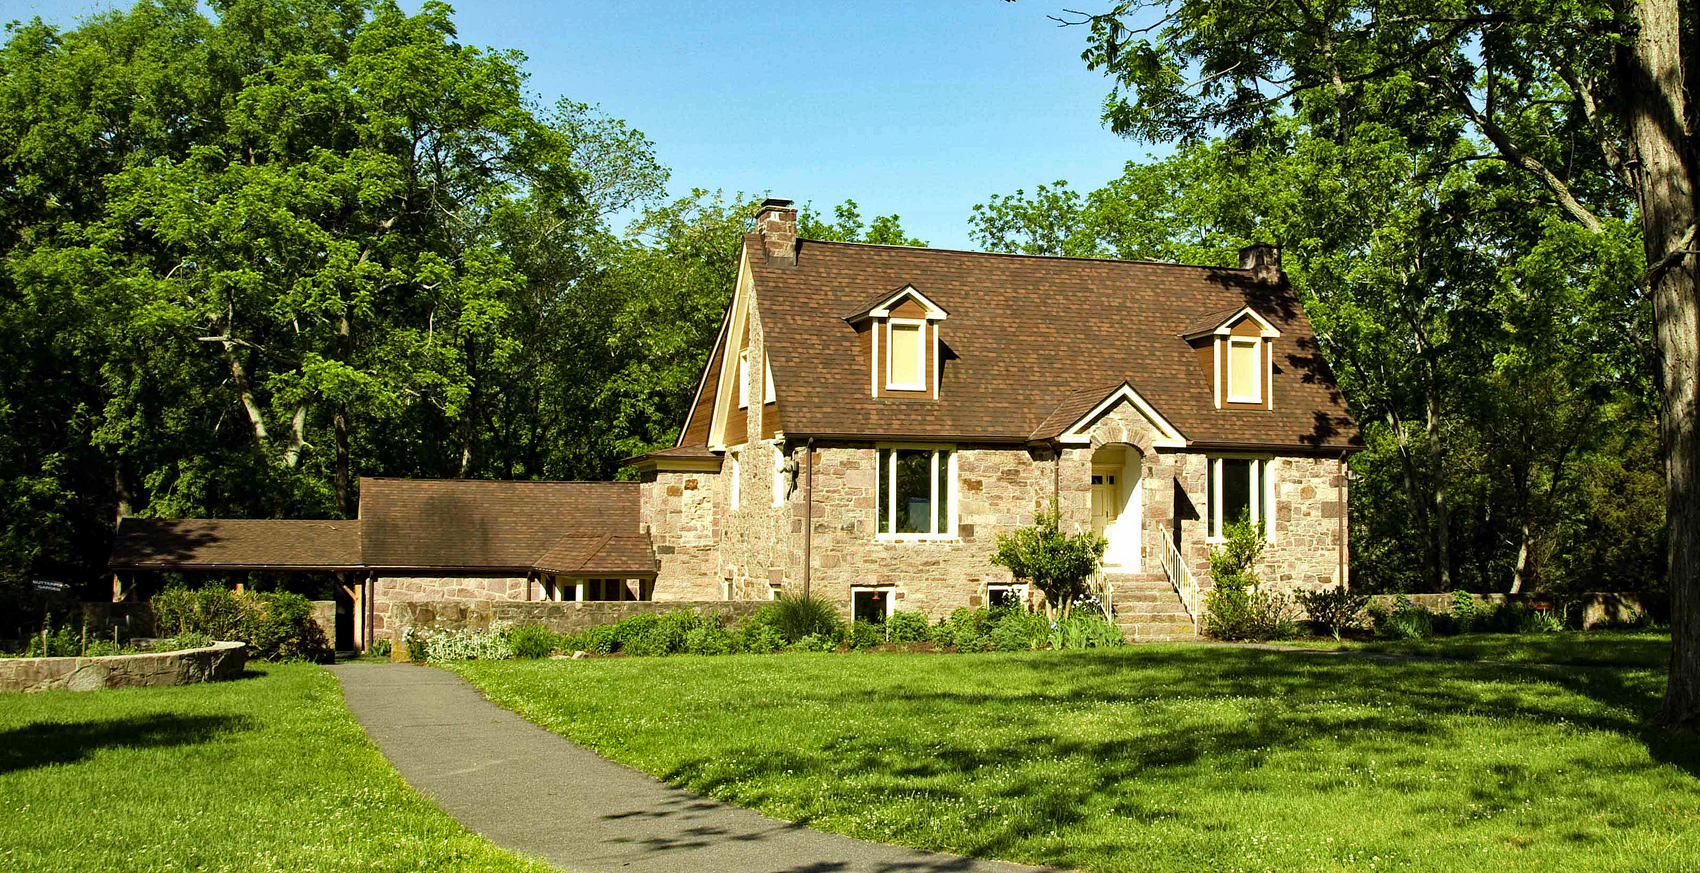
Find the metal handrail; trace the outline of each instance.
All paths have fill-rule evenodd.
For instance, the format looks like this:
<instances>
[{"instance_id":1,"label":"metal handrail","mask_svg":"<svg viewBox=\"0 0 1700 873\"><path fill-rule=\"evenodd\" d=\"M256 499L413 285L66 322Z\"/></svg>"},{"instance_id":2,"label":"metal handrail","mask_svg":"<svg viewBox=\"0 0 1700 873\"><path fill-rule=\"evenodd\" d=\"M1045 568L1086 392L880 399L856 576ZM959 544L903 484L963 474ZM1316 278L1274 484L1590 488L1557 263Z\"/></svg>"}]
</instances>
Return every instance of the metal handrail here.
<instances>
[{"instance_id":1,"label":"metal handrail","mask_svg":"<svg viewBox=\"0 0 1700 873\"><path fill-rule=\"evenodd\" d=\"M1195 635L1199 627L1199 601L1200 593L1191 571L1164 525L1157 524L1165 547L1160 553L1161 564L1192 620Z\"/></svg>"}]
</instances>

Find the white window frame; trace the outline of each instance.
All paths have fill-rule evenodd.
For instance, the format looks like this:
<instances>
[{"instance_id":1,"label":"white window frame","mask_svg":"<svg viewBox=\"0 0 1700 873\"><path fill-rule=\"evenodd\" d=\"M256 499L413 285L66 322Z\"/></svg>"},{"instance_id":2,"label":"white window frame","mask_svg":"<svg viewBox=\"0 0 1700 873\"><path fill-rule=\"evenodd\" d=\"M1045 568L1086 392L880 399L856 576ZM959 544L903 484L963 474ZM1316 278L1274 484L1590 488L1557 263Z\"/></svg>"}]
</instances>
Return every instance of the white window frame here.
<instances>
[{"instance_id":1,"label":"white window frame","mask_svg":"<svg viewBox=\"0 0 1700 873\"><path fill-rule=\"evenodd\" d=\"M779 599L783 586L779 584L769 583L768 588L769 600L772 601Z\"/></svg>"},{"instance_id":2,"label":"white window frame","mask_svg":"<svg viewBox=\"0 0 1700 873\"><path fill-rule=\"evenodd\" d=\"M884 328L887 335L886 378L885 388L889 390L920 391L928 391L929 372L928 365L931 357L928 347L928 323L925 319L889 318ZM918 326L920 358L917 363L917 381L912 383L899 383L894 381L892 370L896 355L894 353L895 343L892 338L894 326Z\"/></svg>"},{"instance_id":3,"label":"white window frame","mask_svg":"<svg viewBox=\"0 0 1700 873\"><path fill-rule=\"evenodd\" d=\"M1014 595L1017 602L1025 607L1029 604L1030 588L1029 583L991 583L987 584L986 605L989 609L992 605L992 591L1007 591Z\"/></svg>"},{"instance_id":4,"label":"white window frame","mask_svg":"<svg viewBox=\"0 0 1700 873\"><path fill-rule=\"evenodd\" d=\"M1226 341L1225 351L1227 378L1225 389L1227 393L1227 401L1235 403L1263 403L1264 376L1262 363L1264 339L1256 337L1245 337L1229 336ZM1235 371L1233 350L1235 346L1249 346L1254 350L1257 360L1252 369L1252 377L1254 385L1254 393L1249 395L1237 395L1232 392Z\"/></svg>"},{"instance_id":5,"label":"white window frame","mask_svg":"<svg viewBox=\"0 0 1700 873\"><path fill-rule=\"evenodd\" d=\"M749 350L746 346L739 354L737 381L738 408L747 409L749 405Z\"/></svg>"},{"instance_id":6,"label":"white window frame","mask_svg":"<svg viewBox=\"0 0 1700 873\"><path fill-rule=\"evenodd\" d=\"M729 450L727 456L730 466L728 487L729 491L729 508L734 511L740 509L741 499L741 450Z\"/></svg>"},{"instance_id":7,"label":"white window frame","mask_svg":"<svg viewBox=\"0 0 1700 873\"><path fill-rule=\"evenodd\" d=\"M879 541L932 541L953 540L957 538L959 506L958 490L959 451L955 445L903 443L880 443L874 449L876 516L874 520L875 539ZM896 505L895 468L898 450L922 450L932 452L929 465L929 481L936 491L938 473L939 453L948 451L947 486L947 530L924 533L896 533ZM878 505L882 476L889 481L889 498L883 510ZM890 450L884 470L879 469L879 454L880 450ZM886 515L888 532L879 532L879 514L882 510ZM931 514L932 525L936 528L938 521L936 511ZM939 495L933 493L935 503Z\"/></svg>"},{"instance_id":8,"label":"white window frame","mask_svg":"<svg viewBox=\"0 0 1700 873\"><path fill-rule=\"evenodd\" d=\"M1276 476L1279 470L1278 461L1273 456L1265 455L1226 454L1209 456L1206 462L1212 466L1206 481L1214 487L1207 497L1207 531L1213 527L1215 533L1206 537L1208 543L1226 543L1224 510L1225 461L1231 459L1252 461L1248 473L1254 483L1258 480L1261 467L1263 488L1250 487L1250 519L1254 524L1263 519L1266 542L1274 543L1274 519L1276 504Z\"/></svg>"},{"instance_id":9,"label":"white window frame","mask_svg":"<svg viewBox=\"0 0 1700 873\"><path fill-rule=\"evenodd\" d=\"M763 394L764 405L776 403L776 394L770 360L764 356L763 364L764 372L764 396Z\"/></svg>"},{"instance_id":10,"label":"white window frame","mask_svg":"<svg viewBox=\"0 0 1700 873\"><path fill-rule=\"evenodd\" d=\"M857 593L866 592L882 592L886 593L884 621L889 621L895 611L896 593L896 587L892 585L852 585L850 600L852 622L856 621L855 602Z\"/></svg>"}]
</instances>

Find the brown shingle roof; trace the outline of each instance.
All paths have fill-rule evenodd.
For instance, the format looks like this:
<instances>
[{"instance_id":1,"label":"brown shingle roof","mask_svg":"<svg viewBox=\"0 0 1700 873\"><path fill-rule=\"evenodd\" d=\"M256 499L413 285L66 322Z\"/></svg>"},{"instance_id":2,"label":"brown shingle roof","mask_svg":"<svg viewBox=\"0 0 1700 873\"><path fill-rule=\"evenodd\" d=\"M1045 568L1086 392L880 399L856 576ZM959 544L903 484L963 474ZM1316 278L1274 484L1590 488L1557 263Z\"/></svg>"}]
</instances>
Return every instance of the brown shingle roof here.
<instances>
[{"instance_id":1,"label":"brown shingle roof","mask_svg":"<svg viewBox=\"0 0 1700 873\"><path fill-rule=\"evenodd\" d=\"M1112 384L1087 387L1076 390L1062 400L1030 435L1032 440L1048 440L1059 436L1111 394L1121 388L1124 382L1117 382Z\"/></svg>"},{"instance_id":2,"label":"brown shingle roof","mask_svg":"<svg viewBox=\"0 0 1700 873\"><path fill-rule=\"evenodd\" d=\"M563 537L534 563L541 572L567 576L647 575L658 572L659 566L648 534L590 536L570 534Z\"/></svg>"},{"instance_id":3,"label":"brown shingle roof","mask_svg":"<svg viewBox=\"0 0 1700 873\"><path fill-rule=\"evenodd\" d=\"M1342 447L1357 444L1357 435L1298 300L1288 286L1260 283L1244 270L1137 262L1040 257L801 240L795 267L770 264L760 254L759 241L746 240L775 379L788 433L1026 441L1057 410L1059 402L1089 386L1110 385L1132 374L1140 392L1194 443ZM951 314L941 330L944 369L939 399L872 398L857 334L841 317L876 294L912 283ZM1211 377L1179 332L1199 319L1250 304L1282 333L1274 342L1273 410L1215 409L1211 395ZM684 443L702 442L693 432Z\"/></svg>"},{"instance_id":4,"label":"brown shingle roof","mask_svg":"<svg viewBox=\"0 0 1700 873\"><path fill-rule=\"evenodd\" d=\"M248 569L313 570L354 569L362 565L359 521L212 519L153 519L125 518L119 524L109 564L112 569L172 569L241 570Z\"/></svg>"},{"instance_id":5,"label":"brown shingle roof","mask_svg":"<svg viewBox=\"0 0 1700 873\"><path fill-rule=\"evenodd\" d=\"M565 482L391 479L362 478L360 491L361 541L366 565L389 568L455 568L528 571L566 535L640 537L638 482Z\"/></svg>"}]
</instances>

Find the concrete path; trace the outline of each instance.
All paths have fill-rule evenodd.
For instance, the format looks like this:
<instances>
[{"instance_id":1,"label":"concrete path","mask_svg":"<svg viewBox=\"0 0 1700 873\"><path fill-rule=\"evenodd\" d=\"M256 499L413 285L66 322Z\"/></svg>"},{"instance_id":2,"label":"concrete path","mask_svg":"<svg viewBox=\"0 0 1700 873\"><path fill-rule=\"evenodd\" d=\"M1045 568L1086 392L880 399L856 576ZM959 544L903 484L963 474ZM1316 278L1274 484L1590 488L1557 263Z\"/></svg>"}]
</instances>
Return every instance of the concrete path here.
<instances>
[{"instance_id":1,"label":"concrete path","mask_svg":"<svg viewBox=\"0 0 1700 873\"><path fill-rule=\"evenodd\" d=\"M641 772L610 761L485 700L474 687L446 671L408 665L349 663L329 667L342 683L348 707L404 779L465 826L501 846L574 871L640 873L729 871L744 873L1011 873L1038 868L919 851L819 832L669 786Z\"/></svg>"}]
</instances>

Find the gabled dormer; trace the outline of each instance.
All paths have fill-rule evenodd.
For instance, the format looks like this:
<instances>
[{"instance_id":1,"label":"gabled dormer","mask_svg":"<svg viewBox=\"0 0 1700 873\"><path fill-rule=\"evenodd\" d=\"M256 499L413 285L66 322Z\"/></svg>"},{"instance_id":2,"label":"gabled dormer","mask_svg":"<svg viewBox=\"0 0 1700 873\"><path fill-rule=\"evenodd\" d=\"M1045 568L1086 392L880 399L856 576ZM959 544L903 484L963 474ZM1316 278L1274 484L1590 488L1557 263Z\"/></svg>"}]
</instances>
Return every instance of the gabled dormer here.
<instances>
[{"instance_id":1,"label":"gabled dormer","mask_svg":"<svg viewBox=\"0 0 1700 873\"><path fill-rule=\"evenodd\" d=\"M871 396L877 398L938 399L942 359L941 328L949 314L911 284L876 296L844 319L857 329L868 370Z\"/></svg>"},{"instance_id":2,"label":"gabled dormer","mask_svg":"<svg viewBox=\"0 0 1700 873\"><path fill-rule=\"evenodd\" d=\"M1214 407L1221 409L1272 409L1273 343L1281 334L1267 319L1250 306L1213 312L1195 323L1182 335L1198 353L1202 369L1211 375Z\"/></svg>"}]
</instances>

